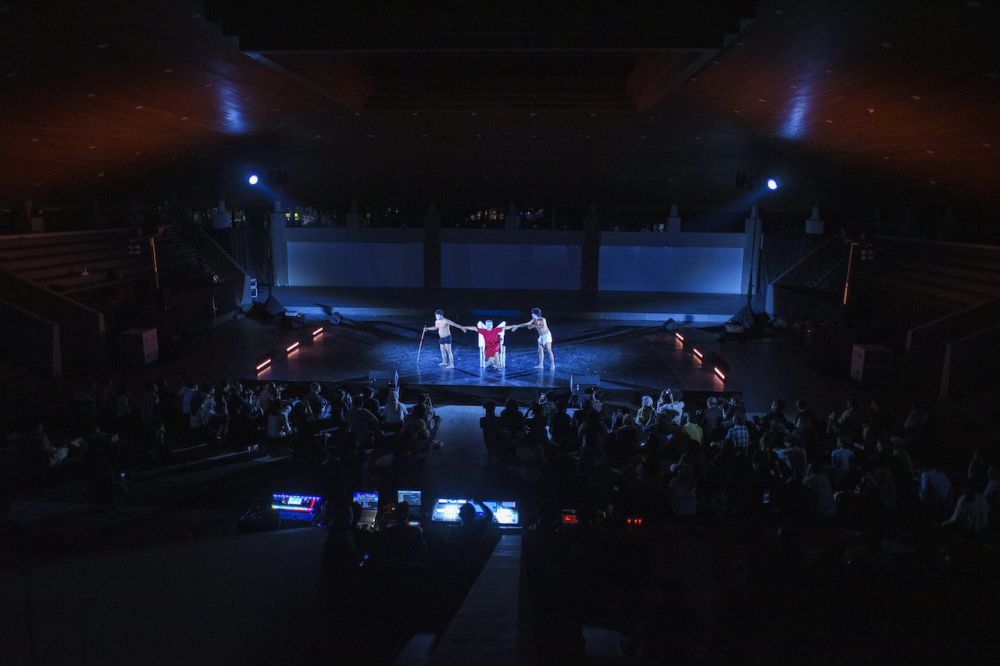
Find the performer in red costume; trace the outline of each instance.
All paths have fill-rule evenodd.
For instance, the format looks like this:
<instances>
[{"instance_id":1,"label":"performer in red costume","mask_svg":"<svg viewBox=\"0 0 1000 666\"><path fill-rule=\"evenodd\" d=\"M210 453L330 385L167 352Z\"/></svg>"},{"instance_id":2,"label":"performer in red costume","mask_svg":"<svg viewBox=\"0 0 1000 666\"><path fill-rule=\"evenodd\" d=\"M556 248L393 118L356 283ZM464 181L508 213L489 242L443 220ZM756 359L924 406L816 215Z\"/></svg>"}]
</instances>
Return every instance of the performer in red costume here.
<instances>
[{"instance_id":1,"label":"performer in red costume","mask_svg":"<svg viewBox=\"0 0 1000 666\"><path fill-rule=\"evenodd\" d=\"M507 326L504 324L494 327L493 320L485 320L484 327L474 326L463 326L459 327L465 332L469 329L473 329L483 336L485 347L484 354L488 363L488 367L496 369L500 369L500 353L501 345L500 336L503 331L515 331L518 326Z\"/></svg>"}]
</instances>

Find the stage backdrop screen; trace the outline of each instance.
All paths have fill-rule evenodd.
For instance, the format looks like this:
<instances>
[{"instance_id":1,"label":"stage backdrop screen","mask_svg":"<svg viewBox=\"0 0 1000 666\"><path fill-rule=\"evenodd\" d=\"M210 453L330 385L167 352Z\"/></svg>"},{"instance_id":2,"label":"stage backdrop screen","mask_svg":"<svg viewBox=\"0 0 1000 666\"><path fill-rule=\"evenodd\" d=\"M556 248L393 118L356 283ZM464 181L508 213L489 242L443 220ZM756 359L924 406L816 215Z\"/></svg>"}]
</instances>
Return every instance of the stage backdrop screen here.
<instances>
[{"instance_id":1,"label":"stage backdrop screen","mask_svg":"<svg viewBox=\"0 0 1000 666\"><path fill-rule=\"evenodd\" d=\"M580 245L556 244L488 244L442 243L442 261L441 272L442 288L524 289L580 290L581 250Z\"/></svg>"},{"instance_id":2,"label":"stage backdrop screen","mask_svg":"<svg viewBox=\"0 0 1000 666\"><path fill-rule=\"evenodd\" d=\"M422 243L309 242L289 242L287 246L288 258L288 280L290 286L408 287L419 287L423 285L423 263L424 251Z\"/></svg>"},{"instance_id":3,"label":"stage backdrop screen","mask_svg":"<svg viewBox=\"0 0 1000 666\"><path fill-rule=\"evenodd\" d=\"M600 252L599 277L599 289L603 291L652 291L706 293L741 293L745 287L742 283L743 248L731 247L708 247L602 246Z\"/></svg>"}]
</instances>

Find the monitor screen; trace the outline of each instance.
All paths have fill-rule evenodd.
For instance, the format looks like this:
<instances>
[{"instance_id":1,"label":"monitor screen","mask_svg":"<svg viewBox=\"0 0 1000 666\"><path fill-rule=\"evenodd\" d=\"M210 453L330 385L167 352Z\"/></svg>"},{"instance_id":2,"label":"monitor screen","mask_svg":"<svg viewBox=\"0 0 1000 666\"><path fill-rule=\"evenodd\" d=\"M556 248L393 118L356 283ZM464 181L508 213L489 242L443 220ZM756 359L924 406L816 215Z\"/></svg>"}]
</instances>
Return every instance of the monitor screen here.
<instances>
[{"instance_id":1,"label":"monitor screen","mask_svg":"<svg viewBox=\"0 0 1000 666\"><path fill-rule=\"evenodd\" d=\"M502 527L515 527L520 525L520 519L516 501L484 501L484 503L493 513L497 524Z\"/></svg>"},{"instance_id":2,"label":"monitor screen","mask_svg":"<svg viewBox=\"0 0 1000 666\"><path fill-rule=\"evenodd\" d=\"M431 516L432 522L456 523L460 522L459 512L462 506L470 501L465 499L453 499L443 498L437 500L433 509ZM483 514L482 508L473 504L476 509L477 517L481 517Z\"/></svg>"},{"instance_id":3,"label":"monitor screen","mask_svg":"<svg viewBox=\"0 0 1000 666\"><path fill-rule=\"evenodd\" d=\"M322 502L322 497L306 495L273 493L271 503L271 508L278 512L280 518L286 520L294 520L311 521Z\"/></svg>"},{"instance_id":4,"label":"monitor screen","mask_svg":"<svg viewBox=\"0 0 1000 666\"><path fill-rule=\"evenodd\" d=\"M362 509L378 509L379 499L379 493L376 491L358 491L353 493L353 501L361 505Z\"/></svg>"},{"instance_id":5,"label":"monitor screen","mask_svg":"<svg viewBox=\"0 0 1000 666\"><path fill-rule=\"evenodd\" d=\"M397 503L406 502L410 505L411 509L420 507L422 500L422 492L419 490L397 490Z\"/></svg>"}]
</instances>

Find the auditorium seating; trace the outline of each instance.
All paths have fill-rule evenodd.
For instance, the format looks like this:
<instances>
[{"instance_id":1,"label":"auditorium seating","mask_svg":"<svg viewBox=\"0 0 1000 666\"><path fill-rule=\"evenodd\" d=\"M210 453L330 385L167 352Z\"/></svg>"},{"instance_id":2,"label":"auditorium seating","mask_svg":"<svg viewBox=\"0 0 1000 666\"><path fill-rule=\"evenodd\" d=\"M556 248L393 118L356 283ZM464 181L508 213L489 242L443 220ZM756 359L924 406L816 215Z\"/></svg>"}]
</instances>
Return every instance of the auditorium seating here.
<instances>
[{"instance_id":1,"label":"auditorium seating","mask_svg":"<svg viewBox=\"0 0 1000 666\"><path fill-rule=\"evenodd\" d=\"M108 286L149 277L153 271L147 242L136 237L132 229L112 229L103 231L36 234L0 238L0 267L24 279L69 296Z\"/></svg>"},{"instance_id":2,"label":"auditorium seating","mask_svg":"<svg viewBox=\"0 0 1000 666\"><path fill-rule=\"evenodd\" d=\"M1000 249L996 248L898 238L878 237L873 244L874 260L856 262L857 273L870 303L913 310L914 315L909 323L917 323L921 317L925 320L980 303L1000 295Z\"/></svg>"}]
</instances>

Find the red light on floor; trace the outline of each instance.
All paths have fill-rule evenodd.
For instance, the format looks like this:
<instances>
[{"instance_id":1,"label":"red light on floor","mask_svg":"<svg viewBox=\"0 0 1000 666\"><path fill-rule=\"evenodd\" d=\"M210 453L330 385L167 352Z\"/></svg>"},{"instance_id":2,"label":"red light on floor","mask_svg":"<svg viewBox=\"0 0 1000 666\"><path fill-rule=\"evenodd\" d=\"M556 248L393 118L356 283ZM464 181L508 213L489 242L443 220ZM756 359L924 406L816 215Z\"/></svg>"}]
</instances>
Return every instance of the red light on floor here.
<instances>
[{"instance_id":1,"label":"red light on floor","mask_svg":"<svg viewBox=\"0 0 1000 666\"><path fill-rule=\"evenodd\" d=\"M324 328L323 327L319 327L313 331L311 335L315 338L316 337L320 335L324 332Z\"/></svg>"},{"instance_id":2,"label":"red light on floor","mask_svg":"<svg viewBox=\"0 0 1000 666\"><path fill-rule=\"evenodd\" d=\"M286 354L289 354L295 351L300 345L300 343L296 341L287 347L286 348Z\"/></svg>"},{"instance_id":3,"label":"red light on floor","mask_svg":"<svg viewBox=\"0 0 1000 666\"><path fill-rule=\"evenodd\" d=\"M699 360L703 359L703 355L700 351L695 348L692 348L692 352Z\"/></svg>"},{"instance_id":4,"label":"red light on floor","mask_svg":"<svg viewBox=\"0 0 1000 666\"><path fill-rule=\"evenodd\" d=\"M726 381L726 376L718 367L714 367L716 368L713 368L714 372L722 381Z\"/></svg>"}]
</instances>

